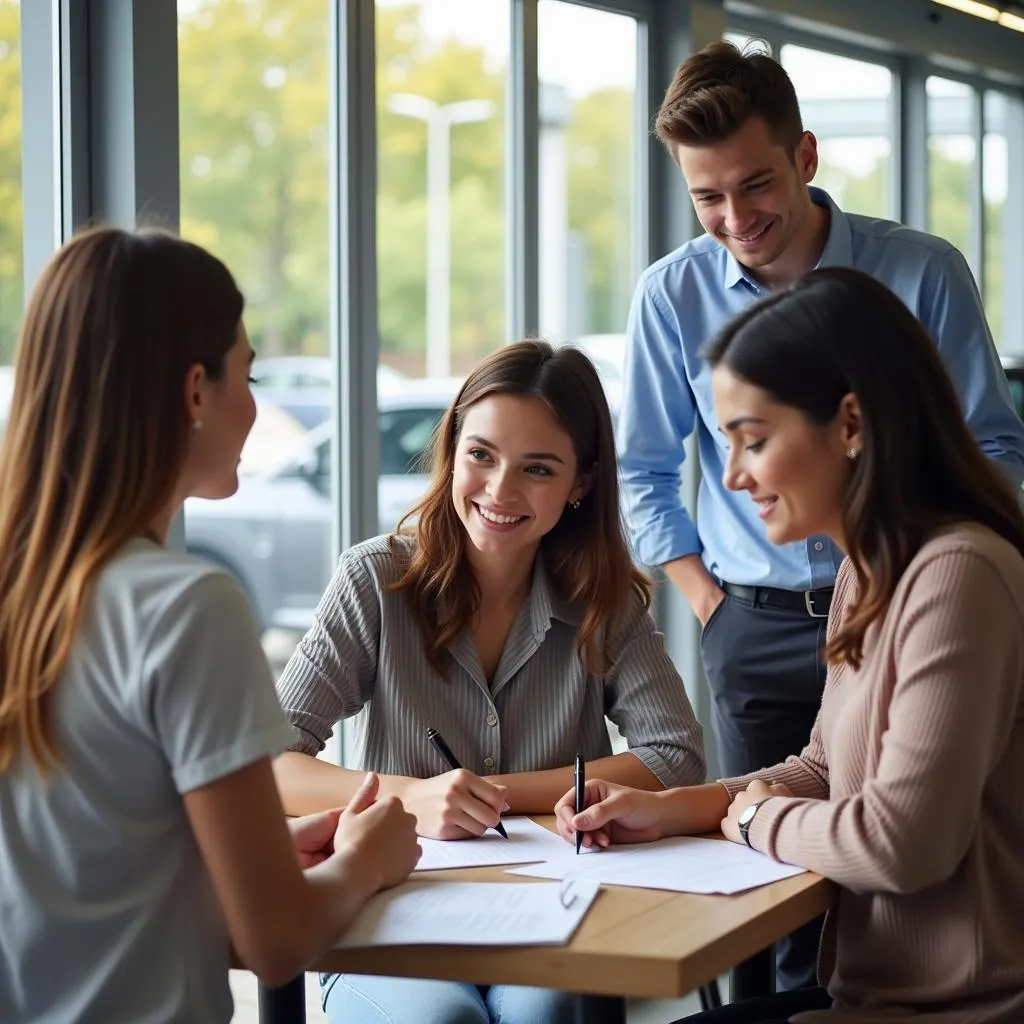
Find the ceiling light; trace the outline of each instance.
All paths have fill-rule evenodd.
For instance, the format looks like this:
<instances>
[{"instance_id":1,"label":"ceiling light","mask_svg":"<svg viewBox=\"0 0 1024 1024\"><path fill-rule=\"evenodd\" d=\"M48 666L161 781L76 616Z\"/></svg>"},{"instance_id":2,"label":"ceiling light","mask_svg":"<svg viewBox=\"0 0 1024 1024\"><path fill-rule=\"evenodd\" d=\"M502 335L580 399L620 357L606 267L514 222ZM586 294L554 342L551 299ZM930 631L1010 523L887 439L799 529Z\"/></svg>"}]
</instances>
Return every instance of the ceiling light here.
<instances>
[{"instance_id":1,"label":"ceiling light","mask_svg":"<svg viewBox=\"0 0 1024 1024\"><path fill-rule=\"evenodd\" d=\"M962 12L971 15L991 21L1001 21L1000 13L998 9L986 3L978 2L978 0L932 0L936 3Z\"/></svg>"},{"instance_id":2,"label":"ceiling light","mask_svg":"<svg viewBox=\"0 0 1024 1024\"><path fill-rule=\"evenodd\" d=\"M1024 32L1024 17L1019 16L1008 12L1001 12L998 17L998 23L1003 26L1020 32Z\"/></svg>"}]
</instances>

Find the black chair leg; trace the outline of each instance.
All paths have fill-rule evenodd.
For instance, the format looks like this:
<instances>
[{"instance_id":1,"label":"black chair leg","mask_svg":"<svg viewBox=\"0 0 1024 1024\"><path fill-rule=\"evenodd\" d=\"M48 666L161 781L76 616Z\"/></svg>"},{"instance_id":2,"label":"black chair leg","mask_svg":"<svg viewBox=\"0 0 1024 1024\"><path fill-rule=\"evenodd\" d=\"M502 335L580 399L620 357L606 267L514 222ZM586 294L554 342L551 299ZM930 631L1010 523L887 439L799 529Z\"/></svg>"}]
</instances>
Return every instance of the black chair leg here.
<instances>
[{"instance_id":1,"label":"black chair leg","mask_svg":"<svg viewBox=\"0 0 1024 1024\"><path fill-rule=\"evenodd\" d=\"M706 985L700 987L699 991L699 995L702 1011L718 1008L722 1006L722 1002L719 988L717 980L713 980Z\"/></svg>"},{"instance_id":2,"label":"black chair leg","mask_svg":"<svg viewBox=\"0 0 1024 1024\"><path fill-rule=\"evenodd\" d=\"M281 987L271 989L260 984L258 998L258 1017L260 1024L306 1024L305 1003L305 976L301 974Z\"/></svg>"}]
</instances>

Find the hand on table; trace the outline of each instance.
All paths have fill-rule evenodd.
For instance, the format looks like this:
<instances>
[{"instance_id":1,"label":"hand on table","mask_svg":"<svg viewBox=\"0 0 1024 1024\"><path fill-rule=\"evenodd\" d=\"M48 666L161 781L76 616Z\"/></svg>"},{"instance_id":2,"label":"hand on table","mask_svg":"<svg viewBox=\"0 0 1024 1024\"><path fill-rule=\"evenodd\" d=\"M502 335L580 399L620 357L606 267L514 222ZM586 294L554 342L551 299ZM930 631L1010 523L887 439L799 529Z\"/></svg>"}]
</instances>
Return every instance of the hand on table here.
<instances>
[{"instance_id":1,"label":"hand on table","mask_svg":"<svg viewBox=\"0 0 1024 1024\"><path fill-rule=\"evenodd\" d=\"M793 796L792 792L782 783L768 783L755 779L746 788L735 796L730 804L726 817L721 821L721 830L728 839L746 845L739 831L738 819L743 810L755 803L770 796Z\"/></svg>"}]
</instances>

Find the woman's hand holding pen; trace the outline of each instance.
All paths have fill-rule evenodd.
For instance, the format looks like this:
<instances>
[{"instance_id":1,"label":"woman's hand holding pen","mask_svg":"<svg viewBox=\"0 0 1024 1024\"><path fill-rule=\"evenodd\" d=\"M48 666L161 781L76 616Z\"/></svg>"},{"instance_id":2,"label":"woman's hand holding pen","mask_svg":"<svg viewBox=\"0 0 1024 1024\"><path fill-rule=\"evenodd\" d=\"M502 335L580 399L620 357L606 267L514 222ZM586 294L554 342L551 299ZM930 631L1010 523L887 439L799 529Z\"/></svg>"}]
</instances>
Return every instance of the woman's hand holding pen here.
<instances>
[{"instance_id":1,"label":"woman's hand holding pen","mask_svg":"<svg viewBox=\"0 0 1024 1024\"><path fill-rule=\"evenodd\" d=\"M421 836L447 840L479 836L499 822L502 811L506 809L507 787L495 784L465 769L461 768L426 779L410 780L401 793L401 800L405 807L416 818L416 830Z\"/></svg>"},{"instance_id":2,"label":"woman's hand holding pen","mask_svg":"<svg viewBox=\"0 0 1024 1024\"><path fill-rule=\"evenodd\" d=\"M599 779L586 781L585 792L586 810L578 816L575 812L575 789L571 789L554 805L558 832L568 841L574 843L576 830L584 832L583 843L585 847L606 847L613 843L636 843L653 841L665 835L669 815L659 794L622 786Z\"/></svg>"}]
</instances>

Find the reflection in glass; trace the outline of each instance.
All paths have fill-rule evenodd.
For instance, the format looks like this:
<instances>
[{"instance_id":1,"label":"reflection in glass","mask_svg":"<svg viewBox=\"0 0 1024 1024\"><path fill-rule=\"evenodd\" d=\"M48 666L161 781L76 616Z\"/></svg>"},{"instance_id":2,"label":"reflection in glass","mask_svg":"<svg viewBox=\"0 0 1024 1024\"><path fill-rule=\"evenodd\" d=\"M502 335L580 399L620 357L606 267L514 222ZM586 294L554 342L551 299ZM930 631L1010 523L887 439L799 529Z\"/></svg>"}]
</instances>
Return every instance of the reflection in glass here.
<instances>
[{"instance_id":1,"label":"reflection in glass","mask_svg":"<svg viewBox=\"0 0 1024 1024\"><path fill-rule=\"evenodd\" d=\"M553 0L540 0L538 7L538 54L540 85L540 329L553 343L572 342L587 350L598 365L607 384L619 378L626 319L639 268L635 240L637 209L637 148L640 144L636 111L637 65L637 24L633 18ZM587 40L585 60L571 58L579 40Z\"/></svg>"},{"instance_id":2,"label":"reflection in glass","mask_svg":"<svg viewBox=\"0 0 1024 1024\"><path fill-rule=\"evenodd\" d=\"M894 129L893 74L883 66L793 45L784 45L781 50L781 60L794 83L800 104L804 127L818 139L819 167L814 182L828 192L839 206L847 211L882 217L895 217L895 201L891 179L892 138Z\"/></svg>"}]
</instances>

